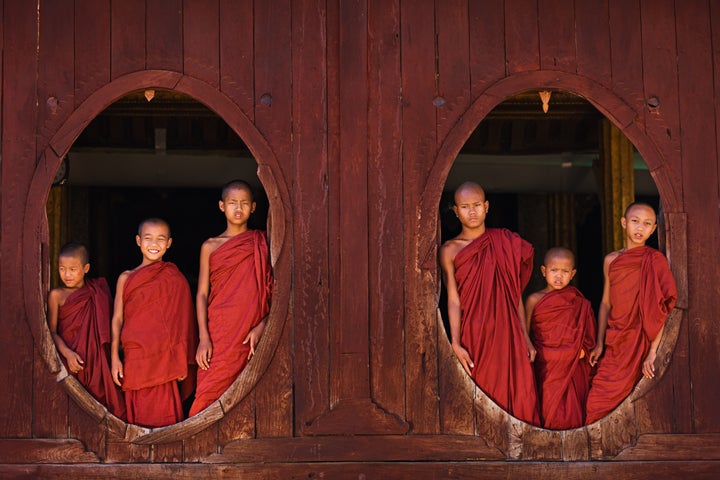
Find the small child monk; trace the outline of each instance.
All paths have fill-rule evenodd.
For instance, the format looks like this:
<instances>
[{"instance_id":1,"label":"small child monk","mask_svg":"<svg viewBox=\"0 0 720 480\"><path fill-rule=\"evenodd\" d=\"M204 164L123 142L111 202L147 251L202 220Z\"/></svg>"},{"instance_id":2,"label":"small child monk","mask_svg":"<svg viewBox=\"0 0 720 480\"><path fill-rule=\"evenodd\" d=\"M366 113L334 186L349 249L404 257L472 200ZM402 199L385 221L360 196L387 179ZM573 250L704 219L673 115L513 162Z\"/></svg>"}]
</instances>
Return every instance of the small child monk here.
<instances>
[{"instance_id":1,"label":"small child monk","mask_svg":"<svg viewBox=\"0 0 720 480\"><path fill-rule=\"evenodd\" d=\"M128 422L145 427L161 427L184 420L178 382L187 377L189 363L194 363L193 354L195 347L195 320L193 303L188 282L173 263L163 261L163 256L172 243L169 225L163 219L151 218L140 223L136 237L136 242L142 254L142 263L133 270L126 270L118 277L112 326L111 358L113 379L125 392ZM120 347L125 357L121 360Z\"/></svg>"},{"instance_id":2,"label":"small child monk","mask_svg":"<svg viewBox=\"0 0 720 480\"><path fill-rule=\"evenodd\" d=\"M121 419L125 419L125 403L122 393L113 382L109 361L111 295L107 282L104 278L92 279L85 277L90 268L88 249L83 244L71 242L64 245L58 253L58 270L64 286L50 290L48 297L48 325L55 344L68 371L75 376L93 397L108 408L111 413Z\"/></svg>"},{"instance_id":3,"label":"small child monk","mask_svg":"<svg viewBox=\"0 0 720 480\"><path fill-rule=\"evenodd\" d=\"M627 397L640 377L654 378L656 353L663 332L665 319L673 308L677 297L676 285L665 256L660 252L646 245L647 240L657 227L656 214L653 208L646 203L634 202L627 207L620 223L625 233L625 247L606 255L603 266L604 278L603 298L599 307L597 345L590 353L590 363L597 366L597 371L592 379L587 401L586 425L592 423L607 415Z\"/></svg>"},{"instance_id":4,"label":"small child monk","mask_svg":"<svg viewBox=\"0 0 720 480\"><path fill-rule=\"evenodd\" d=\"M464 368L482 390L498 405L517 418L534 425L540 425L533 367L536 351L529 337L521 294L531 275L533 260L533 247L517 234L504 229L485 228L485 219L490 206L483 189L477 183L467 182L459 186L455 193L453 210L463 226L460 234L442 245L439 253L442 272L448 295L448 312L453 350Z\"/></svg>"},{"instance_id":5,"label":"small child monk","mask_svg":"<svg viewBox=\"0 0 720 480\"><path fill-rule=\"evenodd\" d=\"M537 355L534 361L542 425L545 428L558 430L576 428L584 424L585 405L589 387L590 367L588 356L595 343L596 322L590 303L579 290L569 284L576 273L574 255L568 248L557 247L547 250L541 272L546 281L546 287L528 296L525 309Z\"/></svg>"},{"instance_id":6,"label":"small child monk","mask_svg":"<svg viewBox=\"0 0 720 480\"><path fill-rule=\"evenodd\" d=\"M196 360L199 368L195 398L189 414L195 415L217 400L237 378L252 356L265 328L266 318L269 312L273 281L266 237L262 231L248 229L248 221L256 206L250 185L241 180L233 180L223 186L218 208L225 214L226 228L220 235L207 239L201 247L196 306L200 341L197 349Z\"/></svg>"}]
</instances>

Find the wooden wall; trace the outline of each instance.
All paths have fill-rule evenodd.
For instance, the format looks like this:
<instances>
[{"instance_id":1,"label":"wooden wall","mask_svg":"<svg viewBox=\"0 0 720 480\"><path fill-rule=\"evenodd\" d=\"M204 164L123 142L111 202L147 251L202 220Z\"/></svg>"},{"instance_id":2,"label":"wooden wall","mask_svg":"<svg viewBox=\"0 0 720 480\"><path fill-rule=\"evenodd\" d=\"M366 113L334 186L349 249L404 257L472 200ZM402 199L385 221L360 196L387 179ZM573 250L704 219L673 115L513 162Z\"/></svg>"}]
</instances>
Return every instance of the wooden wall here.
<instances>
[{"instance_id":1,"label":"wooden wall","mask_svg":"<svg viewBox=\"0 0 720 480\"><path fill-rule=\"evenodd\" d=\"M719 175L720 5L709 0L272 0L3 0L0 11L2 128L0 274L0 475L24 478L110 475L176 477L199 475L242 476L423 477L572 476L633 474L638 479L683 472L710 479L720 466L720 385L716 378L720 363ZM527 89L563 88L586 97L630 138L647 162L660 191L669 227L668 250L681 293L664 346L664 375L653 384L647 382L610 417L589 428L555 433L527 426L501 412L461 373L437 318L437 204L453 158L482 117L506 97ZM187 92L219 113L242 137L254 153L271 203L273 254L279 291L259 355L227 394L206 413L177 426L152 432L122 423L85 398L50 351L43 313L48 274L47 227L43 211L54 171L83 126L115 99L129 91L156 87ZM624 462L571 463L605 458Z\"/></svg>"}]
</instances>

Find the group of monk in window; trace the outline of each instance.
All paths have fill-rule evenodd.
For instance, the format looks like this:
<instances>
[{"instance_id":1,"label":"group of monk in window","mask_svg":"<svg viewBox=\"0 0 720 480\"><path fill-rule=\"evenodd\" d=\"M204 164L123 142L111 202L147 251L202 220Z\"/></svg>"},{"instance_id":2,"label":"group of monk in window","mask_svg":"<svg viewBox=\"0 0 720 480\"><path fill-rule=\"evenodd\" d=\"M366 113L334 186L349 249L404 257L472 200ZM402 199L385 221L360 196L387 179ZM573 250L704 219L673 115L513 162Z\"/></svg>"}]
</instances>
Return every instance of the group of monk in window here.
<instances>
[{"instance_id":1,"label":"group of monk in window","mask_svg":"<svg viewBox=\"0 0 720 480\"><path fill-rule=\"evenodd\" d=\"M573 252L560 246L547 251L541 270L547 286L521 299L532 272L534 248L514 232L484 226L489 204L480 185L468 182L456 189L453 209L463 227L460 234L444 243L440 250L440 264L448 296L448 313L452 347L462 367L492 400L512 415L535 426L551 429L567 429L589 424L607 415L622 402L642 375L653 379L657 351L666 317L675 304L676 288L664 254L644 244L657 227L656 214L650 204L632 203L619 221L625 233L625 247L604 257L604 290L597 321L589 302L570 282L576 272ZM62 286L48 293L48 325L65 366L114 416L144 427L161 427L184 420L183 402L194 397L188 415L196 415L216 401L245 368L263 333L270 306L273 281L265 233L248 228L248 219L256 207L249 184L235 179L223 186L219 207L226 217L226 231L205 241L201 248L197 294L193 304L188 282L175 265L162 259L172 242L170 227L163 219L151 218L141 222L135 239L143 259L138 267L119 274L113 307L106 280L85 278L89 265L87 247L76 243L66 244L57 255Z\"/></svg>"}]
</instances>

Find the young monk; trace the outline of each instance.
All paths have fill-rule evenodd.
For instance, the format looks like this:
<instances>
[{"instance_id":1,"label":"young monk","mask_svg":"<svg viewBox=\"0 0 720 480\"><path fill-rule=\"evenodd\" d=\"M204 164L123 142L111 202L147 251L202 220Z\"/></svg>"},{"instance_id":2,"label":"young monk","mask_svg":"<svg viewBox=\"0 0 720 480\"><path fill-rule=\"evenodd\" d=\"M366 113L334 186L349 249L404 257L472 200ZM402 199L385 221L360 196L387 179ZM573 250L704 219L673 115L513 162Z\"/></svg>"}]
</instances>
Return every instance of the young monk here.
<instances>
[{"instance_id":1,"label":"young monk","mask_svg":"<svg viewBox=\"0 0 720 480\"><path fill-rule=\"evenodd\" d=\"M170 228L164 220L152 218L140 223L136 240L142 254L142 263L134 269L123 272L118 278L112 327L111 359L113 380L125 391L128 422L147 427L159 427L183 421L183 414L178 382L186 378L189 364L194 362L193 355L195 347L195 320L193 304L188 282L173 263L162 261L163 256L172 243ZM124 361L120 357L120 346L124 352Z\"/></svg>"},{"instance_id":2,"label":"young monk","mask_svg":"<svg viewBox=\"0 0 720 480\"><path fill-rule=\"evenodd\" d=\"M55 344L67 369L74 375L93 397L107 407L109 411L119 418L125 420L125 405L122 393L113 382L110 369L109 355L111 294L105 278L91 279L84 278L90 269L88 250L82 243L66 243L60 250L58 256L59 274L64 286L51 290L48 297L48 324Z\"/></svg>"},{"instance_id":3,"label":"young monk","mask_svg":"<svg viewBox=\"0 0 720 480\"><path fill-rule=\"evenodd\" d=\"M204 242L201 248L196 306L200 340L195 359L199 367L195 399L190 411L191 416L203 410L219 398L235 380L248 363L264 330L269 308L272 286L272 276L266 238L263 232L249 229L247 223L256 206L250 187L245 181L234 180L223 186L219 207L226 217L226 229L219 236L210 238Z\"/></svg>"},{"instance_id":4,"label":"young monk","mask_svg":"<svg viewBox=\"0 0 720 480\"><path fill-rule=\"evenodd\" d=\"M507 230L486 228L485 220L489 205L482 188L475 183L468 182L459 186L455 193L453 210L462 224L462 231L458 236L444 243L440 250L440 261L448 296L448 311L453 349L463 367L485 393L501 407L516 417L534 425L540 424L532 363L537 353L529 338L521 294L531 275L533 260L533 247L518 235Z\"/></svg>"},{"instance_id":5,"label":"young monk","mask_svg":"<svg viewBox=\"0 0 720 480\"><path fill-rule=\"evenodd\" d=\"M615 409L630 392L642 375L648 378L654 378L656 353L663 331L665 319L674 306L677 294L674 280L665 257L662 253L645 245L647 240L657 227L655 210L645 203L633 203L627 207L620 224L625 232L625 247L606 256L603 267L605 281L602 300L599 308L597 345L590 353L590 361L592 365L598 364L597 372L591 381L587 404L587 424L595 422Z\"/></svg>"},{"instance_id":6,"label":"young monk","mask_svg":"<svg viewBox=\"0 0 720 480\"><path fill-rule=\"evenodd\" d=\"M545 288L528 296L525 307L527 317L537 354L535 361L535 369L540 407L542 427L559 430L579 427L584 424L585 404L589 387L590 366L588 360L589 351L595 346L595 318L589 301L575 287L568 285L576 273L574 255L568 248L556 247L546 252L541 272L546 281Z\"/></svg>"}]
</instances>

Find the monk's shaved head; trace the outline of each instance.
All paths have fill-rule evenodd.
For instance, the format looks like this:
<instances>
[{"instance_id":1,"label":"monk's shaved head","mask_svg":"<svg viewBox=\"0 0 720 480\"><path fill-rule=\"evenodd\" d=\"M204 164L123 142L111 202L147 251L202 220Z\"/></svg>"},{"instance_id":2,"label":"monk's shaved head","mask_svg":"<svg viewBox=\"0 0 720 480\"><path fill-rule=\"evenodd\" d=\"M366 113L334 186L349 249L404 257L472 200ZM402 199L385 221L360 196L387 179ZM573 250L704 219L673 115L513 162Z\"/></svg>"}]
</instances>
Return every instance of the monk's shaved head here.
<instances>
[{"instance_id":1,"label":"monk's shaved head","mask_svg":"<svg viewBox=\"0 0 720 480\"><path fill-rule=\"evenodd\" d=\"M89 256L87 247L84 244L75 242L69 242L62 246L58 254L58 257L75 257L79 259L83 265L89 264Z\"/></svg>"},{"instance_id":2,"label":"monk's shaved head","mask_svg":"<svg viewBox=\"0 0 720 480\"><path fill-rule=\"evenodd\" d=\"M654 207L649 204L645 202L640 201L636 201L631 203L627 206L623 215L623 217L627 218L630 211L637 207L641 207L649 209L656 216L658 215L655 211Z\"/></svg>"},{"instance_id":3,"label":"monk's shaved head","mask_svg":"<svg viewBox=\"0 0 720 480\"><path fill-rule=\"evenodd\" d=\"M254 197L252 189L248 182L240 179L234 179L224 184L221 190L221 200L224 201L230 190L246 190L249 194L251 200L254 200Z\"/></svg>"},{"instance_id":4,"label":"monk's shaved head","mask_svg":"<svg viewBox=\"0 0 720 480\"><path fill-rule=\"evenodd\" d=\"M484 191L482 187L477 183L468 181L463 183L455 190L454 198L454 202L457 206L458 202L458 196L465 192L476 192L482 195L483 200L486 200Z\"/></svg>"},{"instance_id":5,"label":"monk's shaved head","mask_svg":"<svg viewBox=\"0 0 720 480\"><path fill-rule=\"evenodd\" d=\"M142 230L145 225L152 225L163 226L167 229L168 237L171 237L171 231L168 222L160 218L152 217L154 218L148 218L142 221L138 226L138 230L137 235L142 235Z\"/></svg>"},{"instance_id":6,"label":"monk's shaved head","mask_svg":"<svg viewBox=\"0 0 720 480\"><path fill-rule=\"evenodd\" d=\"M544 264L546 265L554 259L566 259L571 261L574 267L575 261L575 257L572 251L564 247L553 247L548 250L545 255L544 260Z\"/></svg>"}]
</instances>

